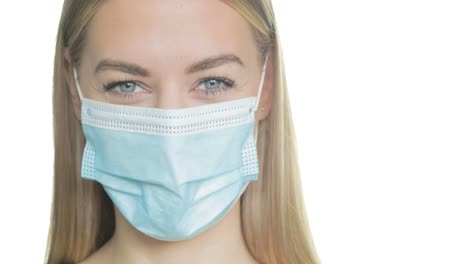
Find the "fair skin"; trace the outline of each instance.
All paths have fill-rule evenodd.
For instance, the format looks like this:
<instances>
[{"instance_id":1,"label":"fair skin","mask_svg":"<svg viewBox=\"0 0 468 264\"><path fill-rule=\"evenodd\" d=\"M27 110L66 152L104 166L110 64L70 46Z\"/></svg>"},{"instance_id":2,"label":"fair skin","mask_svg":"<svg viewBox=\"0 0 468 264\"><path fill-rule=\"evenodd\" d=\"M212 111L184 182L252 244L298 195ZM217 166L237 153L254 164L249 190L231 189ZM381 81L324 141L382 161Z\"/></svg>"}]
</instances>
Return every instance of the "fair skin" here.
<instances>
[{"instance_id":1,"label":"fair skin","mask_svg":"<svg viewBox=\"0 0 468 264\"><path fill-rule=\"evenodd\" d=\"M131 1L114 0L104 2L90 22L78 72L80 86L84 97L94 100L120 104L171 109L176 108L183 108L243 98L256 95L260 80L262 65L250 26L244 18L229 6L218 0L179 1L175 0ZM234 263L257 263L248 251L242 232L240 198L227 215L209 229L189 240L171 242L155 240L136 230L121 214L114 206L116 226L115 233L106 244L81 263L85 264L104 263L195 263ZM262 93L256 117L257 121L266 118L271 108L273 80L273 59L270 53ZM67 79L76 116L79 120L81 103L73 79L70 51L65 49ZM204 59L224 55L229 54L228 59L214 67L192 72L184 72L190 66ZM106 58L140 66L130 74L135 67L117 67L107 65L96 72L96 66ZM114 85L107 90L102 87L110 82L127 80L125 84ZM228 82L214 80L210 76L227 78ZM237 57L243 64L235 62Z\"/></svg>"}]
</instances>

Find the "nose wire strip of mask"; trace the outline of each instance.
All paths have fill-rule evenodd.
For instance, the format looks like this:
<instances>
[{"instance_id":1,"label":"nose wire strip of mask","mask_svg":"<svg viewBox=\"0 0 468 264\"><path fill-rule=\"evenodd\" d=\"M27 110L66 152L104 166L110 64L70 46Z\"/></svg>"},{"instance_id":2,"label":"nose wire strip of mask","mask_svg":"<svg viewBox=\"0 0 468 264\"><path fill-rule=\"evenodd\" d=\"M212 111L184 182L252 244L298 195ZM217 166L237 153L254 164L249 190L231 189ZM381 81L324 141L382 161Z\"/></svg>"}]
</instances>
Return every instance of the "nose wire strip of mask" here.
<instances>
[{"instance_id":1,"label":"nose wire strip of mask","mask_svg":"<svg viewBox=\"0 0 468 264\"><path fill-rule=\"evenodd\" d=\"M75 84L77 87L78 92L81 102L83 99L83 98L81 90L77 77L77 72L75 67L74 66L73 71Z\"/></svg>"}]
</instances>

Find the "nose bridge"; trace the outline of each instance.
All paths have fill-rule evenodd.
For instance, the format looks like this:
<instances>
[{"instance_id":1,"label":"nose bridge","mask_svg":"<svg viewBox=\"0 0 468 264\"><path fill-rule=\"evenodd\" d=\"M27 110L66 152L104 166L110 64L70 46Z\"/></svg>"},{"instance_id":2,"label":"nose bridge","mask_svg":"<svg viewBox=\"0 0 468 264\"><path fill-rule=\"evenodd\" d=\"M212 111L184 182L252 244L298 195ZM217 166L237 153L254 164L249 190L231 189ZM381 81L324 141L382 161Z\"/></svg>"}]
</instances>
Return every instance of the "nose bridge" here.
<instances>
[{"instance_id":1,"label":"nose bridge","mask_svg":"<svg viewBox=\"0 0 468 264\"><path fill-rule=\"evenodd\" d=\"M156 108L167 109L171 109L182 108L186 107L186 98L184 98L185 94L184 92L184 88L181 83L173 79L174 80L169 80L161 82L159 86L157 87L156 91L156 95L153 103Z\"/></svg>"}]
</instances>

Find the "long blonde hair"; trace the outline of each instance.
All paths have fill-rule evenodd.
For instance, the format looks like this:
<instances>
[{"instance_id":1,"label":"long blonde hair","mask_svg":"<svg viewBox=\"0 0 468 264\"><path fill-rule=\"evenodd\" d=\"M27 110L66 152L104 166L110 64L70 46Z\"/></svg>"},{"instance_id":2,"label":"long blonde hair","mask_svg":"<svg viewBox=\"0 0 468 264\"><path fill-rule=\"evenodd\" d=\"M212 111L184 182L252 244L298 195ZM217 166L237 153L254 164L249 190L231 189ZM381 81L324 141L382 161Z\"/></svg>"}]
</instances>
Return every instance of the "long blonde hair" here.
<instances>
[{"instance_id":1,"label":"long blonde hair","mask_svg":"<svg viewBox=\"0 0 468 264\"><path fill-rule=\"evenodd\" d=\"M240 13L252 26L261 55L263 60L268 49L273 51L274 72L273 100L270 115L259 123L257 146L258 150L260 173L257 181L251 182L241 198L242 228L248 249L258 262L272 264L315 264L320 262L316 252L308 224L306 211L304 205L297 157L296 142L287 89L281 47L271 0L225 0L224 2ZM85 36L86 28L101 3L100 0L75 1L65 0L58 31L54 66L53 87L54 140L55 146L53 201L46 258L45 262L51 264L77 263L88 257L109 240L115 230L114 213L112 203L100 184L94 181L85 181L80 178L80 164L85 141L79 120L75 116L65 76L66 72L64 53L66 47L70 48L73 64L79 65L81 51L85 44Z\"/></svg>"}]
</instances>

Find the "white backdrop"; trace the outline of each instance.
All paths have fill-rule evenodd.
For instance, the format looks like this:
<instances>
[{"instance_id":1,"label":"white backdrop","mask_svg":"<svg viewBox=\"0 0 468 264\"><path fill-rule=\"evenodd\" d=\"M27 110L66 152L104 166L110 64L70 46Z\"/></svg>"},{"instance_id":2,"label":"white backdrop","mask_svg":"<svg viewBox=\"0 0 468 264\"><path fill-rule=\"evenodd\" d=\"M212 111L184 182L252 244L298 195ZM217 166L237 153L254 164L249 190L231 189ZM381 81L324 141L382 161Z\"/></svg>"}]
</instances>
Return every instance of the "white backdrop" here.
<instances>
[{"instance_id":1,"label":"white backdrop","mask_svg":"<svg viewBox=\"0 0 468 264\"><path fill-rule=\"evenodd\" d=\"M409 0L379 1L325 1L273 0L284 51L286 69L298 141L306 204L317 249L323 263L346 264L405 263L437 263L468 264L468 190L468 21L466 1L443 0L435 1ZM52 173L53 159L51 91L54 47L62 0L34 1L0 1L0 69L2 80L0 111L1 124L0 263L42 263L46 244L52 188Z\"/></svg>"}]
</instances>

